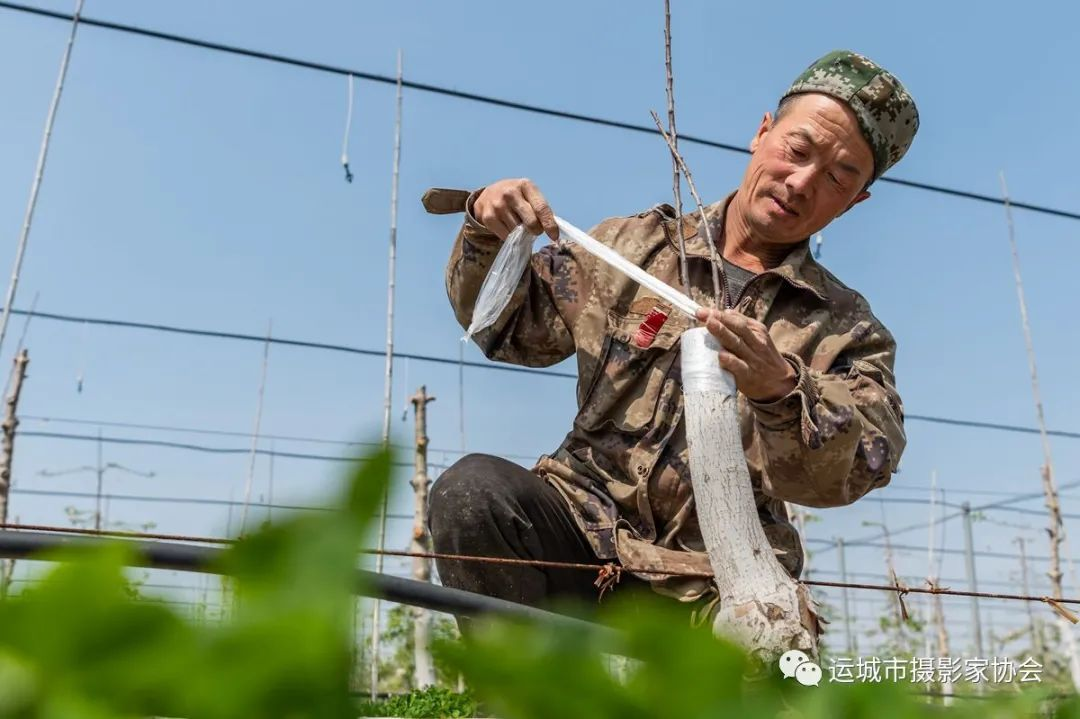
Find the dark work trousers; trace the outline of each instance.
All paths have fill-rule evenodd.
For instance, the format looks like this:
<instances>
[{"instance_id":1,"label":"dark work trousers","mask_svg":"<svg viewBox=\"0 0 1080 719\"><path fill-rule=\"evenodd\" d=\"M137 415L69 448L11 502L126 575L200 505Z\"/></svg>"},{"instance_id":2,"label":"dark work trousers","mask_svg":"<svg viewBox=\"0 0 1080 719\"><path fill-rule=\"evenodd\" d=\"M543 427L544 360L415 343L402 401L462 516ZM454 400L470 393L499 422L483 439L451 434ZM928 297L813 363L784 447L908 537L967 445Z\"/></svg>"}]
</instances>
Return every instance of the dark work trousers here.
<instances>
[{"instance_id":1,"label":"dark work trousers","mask_svg":"<svg viewBox=\"0 0 1080 719\"><path fill-rule=\"evenodd\" d=\"M442 473L431 489L429 525L435 553L544 560L602 565L574 521L564 499L552 486L530 471L510 461L490 455L468 454ZM502 565L439 559L436 563L443 585L534 606L575 602L584 615L597 606L599 591L594 585L598 572L576 569ZM616 590L619 595L649 587L646 582L624 574Z\"/></svg>"}]
</instances>

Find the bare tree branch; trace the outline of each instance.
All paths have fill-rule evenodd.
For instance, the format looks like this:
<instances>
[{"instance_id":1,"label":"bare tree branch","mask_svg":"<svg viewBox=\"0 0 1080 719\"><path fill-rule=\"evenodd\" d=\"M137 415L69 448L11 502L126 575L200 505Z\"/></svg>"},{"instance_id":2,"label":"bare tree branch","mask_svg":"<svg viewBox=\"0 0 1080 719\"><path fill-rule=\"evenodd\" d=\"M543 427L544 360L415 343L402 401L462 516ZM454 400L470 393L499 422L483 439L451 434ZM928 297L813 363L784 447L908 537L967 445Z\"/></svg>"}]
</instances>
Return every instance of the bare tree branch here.
<instances>
[{"instance_id":1,"label":"bare tree branch","mask_svg":"<svg viewBox=\"0 0 1080 719\"><path fill-rule=\"evenodd\" d=\"M673 77L671 53L671 29L670 0L665 0L664 4L665 12L665 49L666 91L670 140L668 144L677 149L677 132L675 121L675 111L673 89ZM682 207L680 174L676 149L674 149L672 161L673 169L673 188L678 234L678 242L680 269L684 292L687 296L691 296L685 251L685 240L682 222Z\"/></svg>"},{"instance_id":2,"label":"bare tree branch","mask_svg":"<svg viewBox=\"0 0 1080 719\"><path fill-rule=\"evenodd\" d=\"M678 150L673 137L666 132L662 125L658 114L654 111L650 111L656 125L670 150L677 169L685 176L690 192L697 206L705 236L710 252L715 302L717 306L724 307L728 306L728 301L726 283L722 281L719 269L720 261L710 225L706 217L704 206L693 181L691 172Z\"/></svg>"}]
</instances>

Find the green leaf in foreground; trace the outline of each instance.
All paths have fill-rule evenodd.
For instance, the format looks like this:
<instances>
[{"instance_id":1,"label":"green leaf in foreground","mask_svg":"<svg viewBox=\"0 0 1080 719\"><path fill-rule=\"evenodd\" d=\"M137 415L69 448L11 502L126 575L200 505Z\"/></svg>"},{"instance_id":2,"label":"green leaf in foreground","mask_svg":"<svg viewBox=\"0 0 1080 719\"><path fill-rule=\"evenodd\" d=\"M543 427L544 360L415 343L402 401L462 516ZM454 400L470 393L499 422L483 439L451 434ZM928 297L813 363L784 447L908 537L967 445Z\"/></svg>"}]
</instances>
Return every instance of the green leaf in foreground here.
<instances>
[{"instance_id":1,"label":"green leaf in foreground","mask_svg":"<svg viewBox=\"0 0 1080 719\"><path fill-rule=\"evenodd\" d=\"M99 550L74 549L42 557L59 563L37 586L0 603L0 717L32 717L72 719L158 715L204 717L354 717L349 692L352 596L356 586L357 552L387 484L391 466L389 453L379 452L356 466L337 510L294 516L247 536L222 553L220 568L235 577L236 605L228 621L218 626L202 626L183 619L163 604L134 601L122 569L132 557L120 541Z\"/></svg>"},{"instance_id":2,"label":"green leaf in foreground","mask_svg":"<svg viewBox=\"0 0 1080 719\"><path fill-rule=\"evenodd\" d=\"M776 665L765 666L747 657L739 647L713 637L708 629L692 629L683 610L666 600L637 597L633 603L616 603L601 614L603 619L620 633L615 646L604 644L586 632L543 625L498 622L476 627L467 646L444 645L439 651L464 672L477 695L494 715L507 719L543 719L547 717L588 717L592 719L634 719L655 718L702 719L718 717L749 719L918 719L928 715L978 719L1037 716L1080 717L1075 702L1047 701L1048 690L1027 691L1022 694L999 692L985 698L955 699L952 707L942 707L939 700L918 695L926 686L901 682L847 684L829 683L825 676L819 686L805 686L783 676ZM605 655L605 651L636 658L630 661Z\"/></svg>"}]
</instances>

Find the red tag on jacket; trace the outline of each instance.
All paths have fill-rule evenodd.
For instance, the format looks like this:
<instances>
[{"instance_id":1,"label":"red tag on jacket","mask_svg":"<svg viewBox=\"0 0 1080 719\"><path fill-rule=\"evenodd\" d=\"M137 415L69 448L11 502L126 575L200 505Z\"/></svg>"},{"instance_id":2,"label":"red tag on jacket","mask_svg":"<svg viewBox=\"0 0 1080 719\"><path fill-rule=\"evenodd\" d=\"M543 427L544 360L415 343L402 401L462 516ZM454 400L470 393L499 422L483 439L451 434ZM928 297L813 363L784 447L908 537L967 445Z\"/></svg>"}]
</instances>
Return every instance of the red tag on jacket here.
<instances>
[{"instance_id":1,"label":"red tag on jacket","mask_svg":"<svg viewBox=\"0 0 1080 719\"><path fill-rule=\"evenodd\" d=\"M638 327L634 337L634 344L640 348L647 348L651 346L655 340L658 333L668 318L668 313L657 307L650 311L646 317Z\"/></svg>"}]
</instances>

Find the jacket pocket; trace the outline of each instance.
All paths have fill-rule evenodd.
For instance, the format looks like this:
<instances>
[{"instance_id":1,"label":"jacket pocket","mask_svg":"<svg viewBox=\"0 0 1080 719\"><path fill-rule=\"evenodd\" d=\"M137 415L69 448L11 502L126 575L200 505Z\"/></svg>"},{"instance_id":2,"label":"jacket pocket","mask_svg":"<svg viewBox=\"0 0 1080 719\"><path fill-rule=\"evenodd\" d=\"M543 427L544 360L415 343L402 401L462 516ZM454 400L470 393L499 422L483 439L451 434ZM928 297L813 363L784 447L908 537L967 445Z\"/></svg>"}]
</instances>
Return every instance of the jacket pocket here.
<instances>
[{"instance_id":1,"label":"jacket pocket","mask_svg":"<svg viewBox=\"0 0 1080 719\"><path fill-rule=\"evenodd\" d=\"M641 348L634 343L634 337L645 316L637 313L619 314L608 312L605 338L592 377L580 402L575 425L583 430L597 431L606 427L630 434L643 434L652 423L663 388L677 364L679 353L677 344L686 324L679 315L670 316L649 347Z\"/></svg>"}]
</instances>

